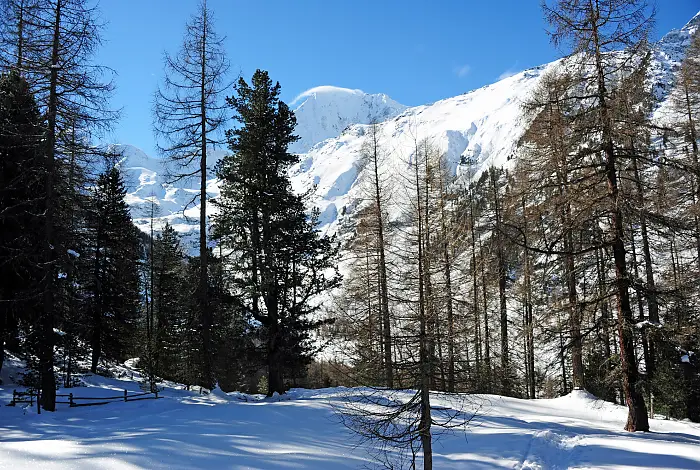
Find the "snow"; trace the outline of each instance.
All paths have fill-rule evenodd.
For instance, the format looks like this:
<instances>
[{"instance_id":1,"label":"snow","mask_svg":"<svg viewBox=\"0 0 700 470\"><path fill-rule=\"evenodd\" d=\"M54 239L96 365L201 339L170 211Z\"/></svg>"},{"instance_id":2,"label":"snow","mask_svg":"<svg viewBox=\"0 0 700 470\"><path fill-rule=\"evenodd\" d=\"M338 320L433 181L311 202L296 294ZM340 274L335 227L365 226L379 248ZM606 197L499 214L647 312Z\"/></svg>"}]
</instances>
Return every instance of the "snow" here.
<instances>
[{"instance_id":1,"label":"snow","mask_svg":"<svg viewBox=\"0 0 700 470\"><path fill-rule=\"evenodd\" d=\"M352 124L369 124L372 120L383 121L400 114L406 107L393 100L384 94L367 94L360 90L354 90L331 86L320 86L308 90L302 93L295 98L291 105L299 103L294 111L298 122L295 132L301 139L290 146L290 151L297 153L306 153L316 144L330 138L336 137L347 127Z\"/></svg>"},{"instance_id":2,"label":"snow","mask_svg":"<svg viewBox=\"0 0 700 470\"><path fill-rule=\"evenodd\" d=\"M647 320L642 321L635 324L635 328L639 329L643 329L648 327L657 328L661 328L661 324Z\"/></svg>"},{"instance_id":3,"label":"snow","mask_svg":"<svg viewBox=\"0 0 700 470\"><path fill-rule=\"evenodd\" d=\"M475 174L491 165L502 166L515 154L517 143L525 128L521 110L522 103L548 68L559 66L555 63L519 73L496 83L468 93L431 104L406 109L400 115L382 122L379 127L379 140L384 146L385 154L383 169L384 174L393 175L392 181L401 182L401 174L407 173L415 143L414 138L427 139L445 154L448 165L454 175L460 174L459 163L466 156L475 161ZM303 191L316 185L314 203L323 213L330 206L352 208L362 199L362 191L357 183L360 175L357 170L367 126L363 124L353 124L336 137L321 142L312 147L298 166L292 169L292 179L295 190ZM321 230L336 231L340 220L323 220L328 225ZM400 206L405 198L400 192L393 195L393 202ZM389 211L398 216L401 210Z\"/></svg>"},{"instance_id":4,"label":"snow","mask_svg":"<svg viewBox=\"0 0 700 470\"><path fill-rule=\"evenodd\" d=\"M358 169L358 161L367 126L373 119L380 121L380 134L387 154L385 170L399 182L411 158L414 137L426 138L445 153L450 170L464 179L476 176L490 165L507 166L527 125L520 108L546 70L560 66L558 61L505 77L497 82L465 94L422 106L405 107L384 94L369 94L360 90L329 86L311 88L297 96L292 103L297 120L295 132L301 139L289 148L300 155L300 163L291 169L292 186L299 192L313 189L312 204L318 207L323 216L321 230L328 233L338 232L346 214L350 215L364 200L357 183L362 174ZM124 156L121 166L128 175L129 194L127 199L136 223L143 231L150 231L150 200L157 202L158 211L155 229L160 230L166 220L185 236L184 246L192 248L196 242L198 232L199 202L192 203L199 184L195 181L166 184L165 169L161 159L150 157L137 148L127 145L115 145L113 149ZM700 26L700 13L683 28L667 33L654 48L651 72L656 94L662 101L655 115L661 124L669 116L667 97L685 49ZM401 192L393 192L391 213L398 216L406 198ZM212 173L207 182L207 192L212 198L219 195L218 182ZM227 151L213 148L209 153L209 168ZM457 164L466 156L476 163L469 171Z\"/></svg>"},{"instance_id":5,"label":"snow","mask_svg":"<svg viewBox=\"0 0 700 470\"><path fill-rule=\"evenodd\" d=\"M116 469L209 468L256 469L355 469L373 465L371 449L341 424L337 412L368 390L364 389L331 388L318 390L293 389L285 395L268 398L240 393L225 393L217 387L208 396L185 390L175 384L166 384L159 400L146 400L126 403L118 401L102 406L74 408L59 404L56 412L37 415L35 408L0 406L0 468L82 469L103 468ZM436 469L545 469L564 468L615 469L648 468L689 469L700 468L700 425L669 420L651 420L652 433L629 433L622 431L627 416L627 408L600 401L585 391L575 391L564 397L547 400L523 400L490 395L469 396L464 412L477 414L466 429L457 429L436 437L434 448ZM107 396L139 391L139 373L125 366L114 369L118 378L83 376L84 387L59 390L77 396ZM12 393L12 378L21 366L21 362L9 354L2 377L8 385L0 386L0 402L9 403ZM432 398L434 407L455 407L456 400L437 394ZM407 392L396 392L395 396L409 397Z\"/></svg>"}]
</instances>

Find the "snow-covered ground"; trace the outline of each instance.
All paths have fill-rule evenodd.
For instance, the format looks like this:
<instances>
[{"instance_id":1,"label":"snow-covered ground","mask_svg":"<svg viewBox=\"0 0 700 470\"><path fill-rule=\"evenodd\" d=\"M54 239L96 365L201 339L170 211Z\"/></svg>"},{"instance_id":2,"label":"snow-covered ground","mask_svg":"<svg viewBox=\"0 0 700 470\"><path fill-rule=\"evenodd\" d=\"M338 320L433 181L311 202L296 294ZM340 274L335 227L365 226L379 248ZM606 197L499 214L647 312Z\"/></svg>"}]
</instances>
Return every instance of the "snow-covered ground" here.
<instances>
[{"instance_id":1,"label":"snow-covered ground","mask_svg":"<svg viewBox=\"0 0 700 470\"><path fill-rule=\"evenodd\" d=\"M10 401L14 384L0 387L0 468L62 469L211 468L253 469L350 469L371 467L373 463L369 449L341 424L337 410L363 390L338 388L317 390L294 389L284 397L271 399L216 390L209 396L187 391L170 384L161 394L166 398L82 408L59 405L57 412L37 415L35 409L3 406ZM622 431L626 417L626 408L599 401L582 391L565 397L549 400L523 400L491 396L470 397L467 412L477 411L476 417L466 429L454 430L437 438L434 448L436 469L562 469L567 468L628 469L637 468L700 469L700 425L675 421L651 420L652 432L632 434ZM104 396L118 394L123 390L139 391L138 374L121 367L121 378L84 377L87 386L70 389L77 396ZM434 406L452 406L449 401L434 398ZM6 368L3 375L6 384L10 381Z\"/></svg>"}]
</instances>

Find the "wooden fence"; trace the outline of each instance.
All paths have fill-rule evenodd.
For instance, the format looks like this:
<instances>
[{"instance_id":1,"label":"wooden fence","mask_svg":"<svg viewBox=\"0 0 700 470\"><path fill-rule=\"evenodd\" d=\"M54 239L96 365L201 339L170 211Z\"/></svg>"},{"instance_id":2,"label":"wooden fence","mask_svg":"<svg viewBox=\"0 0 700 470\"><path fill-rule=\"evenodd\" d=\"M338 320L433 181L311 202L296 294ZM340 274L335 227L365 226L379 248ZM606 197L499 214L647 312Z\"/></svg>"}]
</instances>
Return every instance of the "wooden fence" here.
<instances>
[{"instance_id":1,"label":"wooden fence","mask_svg":"<svg viewBox=\"0 0 700 470\"><path fill-rule=\"evenodd\" d=\"M103 405L117 401L129 402L150 399L159 399L158 391L152 392L142 392L129 394L128 390L123 390L123 394L113 396L101 397L80 397L76 396L72 393L66 394L56 394L56 404L67 404L71 407L78 407ZM12 401L6 406L15 406L19 403L27 403L32 407L36 401L38 414L41 414L40 402L41 396L39 391L30 390L28 391L21 391L13 390L13 396Z\"/></svg>"}]
</instances>

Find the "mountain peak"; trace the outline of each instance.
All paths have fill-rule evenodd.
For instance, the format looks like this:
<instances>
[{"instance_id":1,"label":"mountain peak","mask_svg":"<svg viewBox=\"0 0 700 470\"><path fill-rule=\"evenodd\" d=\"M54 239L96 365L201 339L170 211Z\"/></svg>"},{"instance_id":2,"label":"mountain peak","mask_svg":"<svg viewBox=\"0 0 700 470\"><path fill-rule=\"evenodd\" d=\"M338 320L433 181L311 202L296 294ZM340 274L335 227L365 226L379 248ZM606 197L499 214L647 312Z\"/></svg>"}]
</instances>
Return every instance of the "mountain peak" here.
<instances>
[{"instance_id":1,"label":"mountain peak","mask_svg":"<svg viewBox=\"0 0 700 470\"><path fill-rule=\"evenodd\" d=\"M359 89L352 89L327 85L323 85L321 86L313 87L297 95L290 105L295 105L305 98L312 98L317 99L319 95L327 98L332 97L355 95L356 96L364 96L366 93Z\"/></svg>"},{"instance_id":2,"label":"mountain peak","mask_svg":"<svg viewBox=\"0 0 700 470\"><path fill-rule=\"evenodd\" d=\"M659 50L666 55L671 62L678 63L683 59L686 49L689 45L692 37L697 33L700 28L700 12L697 13L687 24L680 29L673 29L668 33L659 41L658 46Z\"/></svg>"},{"instance_id":3,"label":"mountain peak","mask_svg":"<svg viewBox=\"0 0 700 470\"><path fill-rule=\"evenodd\" d=\"M347 126L354 124L367 124L374 120L383 121L396 116L408 108L393 100L385 94L369 94L357 89L353 89L331 86L318 86L299 94L291 103L298 104L295 110L297 121L296 133L301 138L289 148L294 153L305 153L315 145L327 139L338 136Z\"/></svg>"},{"instance_id":4,"label":"mountain peak","mask_svg":"<svg viewBox=\"0 0 700 470\"><path fill-rule=\"evenodd\" d=\"M700 11L681 29L686 30L693 28L697 29L700 25Z\"/></svg>"}]
</instances>

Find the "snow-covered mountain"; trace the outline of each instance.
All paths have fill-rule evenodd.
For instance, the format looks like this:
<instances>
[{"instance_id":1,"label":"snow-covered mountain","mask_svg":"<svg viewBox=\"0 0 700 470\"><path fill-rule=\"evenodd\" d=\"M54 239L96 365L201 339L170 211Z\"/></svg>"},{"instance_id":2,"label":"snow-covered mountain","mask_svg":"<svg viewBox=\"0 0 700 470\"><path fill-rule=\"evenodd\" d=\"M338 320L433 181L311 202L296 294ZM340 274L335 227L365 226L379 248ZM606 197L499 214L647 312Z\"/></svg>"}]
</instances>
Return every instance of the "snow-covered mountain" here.
<instances>
[{"instance_id":1,"label":"snow-covered mountain","mask_svg":"<svg viewBox=\"0 0 700 470\"><path fill-rule=\"evenodd\" d=\"M195 179L185 180L173 182L162 159L151 157L141 150L131 145L117 144L111 147L113 152L121 154L122 158L119 165L123 172L128 190L126 201L130 206L134 223L144 231L150 230L150 222L153 200L156 204L153 208L156 219L155 228L159 229L167 220L181 234L198 233L199 204L195 199L199 192L199 182ZM216 162L226 153L221 149L210 149L208 156L208 165L212 170ZM210 196L218 195L219 191L216 179L210 174L207 185L207 191Z\"/></svg>"},{"instance_id":2,"label":"snow-covered mountain","mask_svg":"<svg viewBox=\"0 0 700 470\"><path fill-rule=\"evenodd\" d=\"M330 138L338 136L344 129L353 124L368 124L373 121L384 121L393 117L405 110L406 106L400 104L383 94L367 94L360 90L354 90L330 86L320 86L306 91L295 98L293 104L299 103L295 110L298 123L296 128L296 132L300 139L290 147L291 151L297 153L306 153L316 144Z\"/></svg>"},{"instance_id":3,"label":"snow-covered mountain","mask_svg":"<svg viewBox=\"0 0 700 470\"><path fill-rule=\"evenodd\" d=\"M477 172L491 165L502 166L515 154L516 144L527 126L521 112L521 104L538 83L544 72L559 65L556 61L517 74L471 92L426 105L407 108L382 94L372 95L355 90L324 86L308 90L295 99L298 125L296 131L300 138L292 150L301 154L301 162L292 169L292 179L295 188L300 191L316 186L313 203L321 210L322 230L335 231L360 201L357 164L368 122L380 120L380 135L387 153L386 164L391 171L399 172L409 164L414 140L426 138L443 151L453 172L459 174L458 162L467 155L477 164L473 169ZM129 200L137 224L144 228L148 225L149 197L152 191L160 208L161 217L166 218L182 233L196 231L198 219L198 205L182 213L198 187L197 183L166 185L163 176L163 168L159 160L150 158L134 147L122 146L125 157L122 165L131 176ZM683 29L671 31L655 45L652 69L652 77L657 95L663 100L671 89L674 75L692 36L700 27L700 12ZM214 178L208 181L208 190L213 196L219 192ZM213 152L213 158L223 155L223 151ZM401 193L396 193L393 199L401 199Z\"/></svg>"},{"instance_id":4,"label":"snow-covered mountain","mask_svg":"<svg viewBox=\"0 0 700 470\"><path fill-rule=\"evenodd\" d=\"M388 172L399 174L408 167L415 139L428 139L443 151L453 174L460 176L459 162L466 156L476 163L472 170L477 173L491 165L504 166L515 154L516 146L527 125L521 110L522 104L539 82L541 76L548 70L559 66L562 61L555 61L517 74L471 92L427 105L408 108L401 114L382 123L380 127L380 140L386 144ZM357 163L367 125L352 125L335 138L326 140L310 149L293 173L294 182L300 190L317 184L315 204L322 210L321 223L333 232L344 215L351 213L359 199ZM684 28L670 32L655 46L651 75L658 97L663 101L671 89L675 73L692 36L700 27L700 12ZM394 194L394 202L401 198L401 194ZM389 214L399 214L390 210Z\"/></svg>"}]
</instances>

